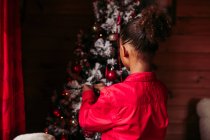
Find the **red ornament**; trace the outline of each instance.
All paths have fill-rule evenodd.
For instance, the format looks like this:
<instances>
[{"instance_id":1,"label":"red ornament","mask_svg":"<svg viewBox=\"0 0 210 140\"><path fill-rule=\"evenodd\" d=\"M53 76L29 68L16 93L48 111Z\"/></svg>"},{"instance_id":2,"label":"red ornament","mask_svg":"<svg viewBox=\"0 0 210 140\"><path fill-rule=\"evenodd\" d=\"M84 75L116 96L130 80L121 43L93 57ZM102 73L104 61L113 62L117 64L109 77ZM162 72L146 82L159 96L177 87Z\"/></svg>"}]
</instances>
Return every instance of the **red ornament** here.
<instances>
[{"instance_id":1,"label":"red ornament","mask_svg":"<svg viewBox=\"0 0 210 140\"><path fill-rule=\"evenodd\" d=\"M53 113L56 117L60 117L60 115L61 115L59 110L57 109L56 108L53 112Z\"/></svg>"},{"instance_id":2,"label":"red ornament","mask_svg":"<svg viewBox=\"0 0 210 140\"><path fill-rule=\"evenodd\" d=\"M113 81L116 80L117 76L116 71L112 70L108 71L107 70L106 77L109 81Z\"/></svg>"},{"instance_id":3,"label":"red ornament","mask_svg":"<svg viewBox=\"0 0 210 140\"><path fill-rule=\"evenodd\" d=\"M82 69L81 65L77 64L78 65L74 65L72 68L72 71L75 73L80 73Z\"/></svg>"},{"instance_id":4,"label":"red ornament","mask_svg":"<svg viewBox=\"0 0 210 140\"><path fill-rule=\"evenodd\" d=\"M68 136L64 134L62 134L60 140L68 140Z\"/></svg>"}]
</instances>

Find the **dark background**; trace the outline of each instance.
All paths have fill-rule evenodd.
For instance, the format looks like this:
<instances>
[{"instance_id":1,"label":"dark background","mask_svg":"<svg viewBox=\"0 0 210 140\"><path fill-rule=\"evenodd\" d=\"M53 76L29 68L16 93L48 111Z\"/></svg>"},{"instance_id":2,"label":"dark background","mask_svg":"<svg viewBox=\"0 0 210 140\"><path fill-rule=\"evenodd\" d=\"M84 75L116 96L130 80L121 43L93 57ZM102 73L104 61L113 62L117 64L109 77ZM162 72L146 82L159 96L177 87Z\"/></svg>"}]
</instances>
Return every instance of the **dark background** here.
<instances>
[{"instance_id":1,"label":"dark background","mask_svg":"<svg viewBox=\"0 0 210 140\"><path fill-rule=\"evenodd\" d=\"M49 110L50 98L52 94L55 89L57 90L61 89L65 81L66 69L68 62L72 60L73 54L73 50L75 46L77 32L81 29L86 29L90 28L94 20L92 10L92 5L91 0L79 0L75 1L69 0L29 0L25 2L25 7L23 7L22 22L23 67L24 71L24 84L25 88L26 108L26 113L27 131L30 132L39 131L43 131L45 124L45 119Z\"/></svg>"}]
</instances>

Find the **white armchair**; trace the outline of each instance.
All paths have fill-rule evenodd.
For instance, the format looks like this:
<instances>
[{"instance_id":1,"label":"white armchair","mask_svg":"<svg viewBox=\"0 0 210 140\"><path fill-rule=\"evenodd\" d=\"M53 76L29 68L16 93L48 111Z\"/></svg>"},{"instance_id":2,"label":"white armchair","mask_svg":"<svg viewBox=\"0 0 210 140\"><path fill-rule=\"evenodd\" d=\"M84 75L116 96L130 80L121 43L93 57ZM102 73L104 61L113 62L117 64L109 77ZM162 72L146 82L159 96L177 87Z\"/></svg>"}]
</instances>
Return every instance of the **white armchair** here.
<instances>
[{"instance_id":1,"label":"white armchair","mask_svg":"<svg viewBox=\"0 0 210 140\"><path fill-rule=\"evenodd\" d=\"M14 140L55 140L55 137L49 134L43 133L31 133L29 134L23 134L18 136L13 139Z\"/></svg>"},{"instance_id":2,"label":"white armchair","mask_svg":"<svg viewBox=\"0 0 210 140\"><path fill-rule=\"evenodd\" d=\"M198 103L197 106L196 110L197 108L197 113L199 117L199 125L201 140L210 140L210 98L203 98L205 99L201 99Z\"/></svg>"}]
</instances>

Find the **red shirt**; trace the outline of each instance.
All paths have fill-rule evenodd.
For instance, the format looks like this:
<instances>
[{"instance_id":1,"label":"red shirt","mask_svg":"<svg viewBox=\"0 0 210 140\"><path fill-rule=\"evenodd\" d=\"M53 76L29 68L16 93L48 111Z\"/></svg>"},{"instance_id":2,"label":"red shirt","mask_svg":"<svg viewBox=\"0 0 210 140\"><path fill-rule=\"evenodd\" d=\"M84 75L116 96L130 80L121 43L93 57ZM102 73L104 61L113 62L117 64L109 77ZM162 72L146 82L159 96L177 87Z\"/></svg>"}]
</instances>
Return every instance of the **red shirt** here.
<instances>
[{"instance_id":1,"label":"red shirt","mask_svg":"<svg viewBox=\"0 0 210 140\"><path fill-rule=\"evenodd\" d=\"M112 85L101 90L100 95L97 101L92 90L90 90L83 92L82 101L82 105L79 114L79 121L80 125L85 131L102 132L102 140L163 140L166 133L166 129L168 125L168 118L166 105L167 95L167 91L165 87L162 83L157 80L155 74L152 72L144 72L142 73L135 73L130 75L126 78L124 82Z\"/></svg>"}]
</instances>

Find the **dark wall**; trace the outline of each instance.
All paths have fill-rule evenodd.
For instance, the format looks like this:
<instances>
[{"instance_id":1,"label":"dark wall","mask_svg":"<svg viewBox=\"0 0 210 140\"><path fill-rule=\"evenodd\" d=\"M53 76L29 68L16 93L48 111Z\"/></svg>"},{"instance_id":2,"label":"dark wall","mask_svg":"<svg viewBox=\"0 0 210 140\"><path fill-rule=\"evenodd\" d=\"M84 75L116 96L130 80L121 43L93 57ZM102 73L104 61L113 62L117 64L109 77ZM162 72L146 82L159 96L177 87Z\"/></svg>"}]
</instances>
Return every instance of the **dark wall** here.
<instances>
[{"instance_id":1,"label":"dark wall","mask_svg":"<svg viewBox=\"0 0 210 140\"><path fill-rule=\"evenodd\" d=\"M64 83L65 79L66 66L72 58L72 51L75 46L76 36L77 32L81 29L87 29L91 27L93 21L92 5L91 0L79 0L75 1L65 0L27 0L23 8L22 27L23 60L24 78L25 93L26 105L26 115L27 131L29 132L42 131L45 125L45 119L49 110L50 98L54 89L61 89Z\"/></svg>"}]
</instances>

